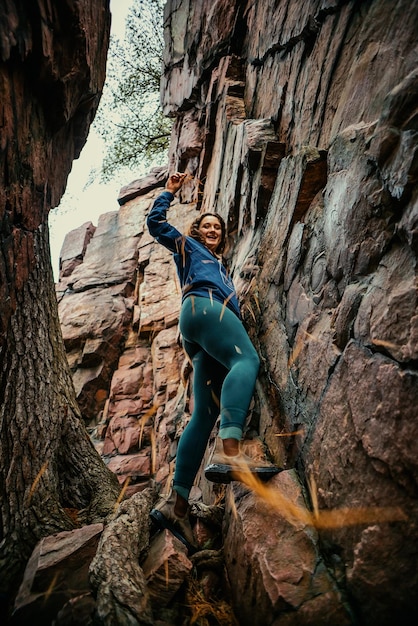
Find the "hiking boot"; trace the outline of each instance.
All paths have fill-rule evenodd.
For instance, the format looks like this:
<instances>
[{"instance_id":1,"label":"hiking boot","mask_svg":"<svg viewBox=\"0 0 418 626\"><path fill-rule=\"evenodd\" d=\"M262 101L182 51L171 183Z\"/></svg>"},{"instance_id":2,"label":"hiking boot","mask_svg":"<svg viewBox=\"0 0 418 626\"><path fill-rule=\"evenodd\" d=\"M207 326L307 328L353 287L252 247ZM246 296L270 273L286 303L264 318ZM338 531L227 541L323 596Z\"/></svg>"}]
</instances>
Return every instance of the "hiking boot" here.
<instances>
[{"instance_id":1,"label":"hiking boot","mask_svg":"<svg viewBox=\"0 0 418 626\"><path fill-rule=\"evenodd\" d=\"M174 511L174 507L176 499L176 494L173 490L168 496L162 496L154 509L151 509L150 516L154 524L160 529L167 529L187 547L189 554L192 554L198 550L187 513L184 517L177 516Z\"/></svg>"},{"instance_id":2,"label":"hiking boot","mask_svg":"<svg viewBox=\"0 0 418 626\"><path fill-rule=\"evenodd\" d=\"M255 461L244 453L240 452L237 456L228 456L222 453L215 453L210 463L204 470L205 477L211 482L227 484L235 480L239 480L239 474L251 473L263 482L268 480L283 470L283 468L279 468L269 463L262 461Z\"/></svg>"}]
</instances>

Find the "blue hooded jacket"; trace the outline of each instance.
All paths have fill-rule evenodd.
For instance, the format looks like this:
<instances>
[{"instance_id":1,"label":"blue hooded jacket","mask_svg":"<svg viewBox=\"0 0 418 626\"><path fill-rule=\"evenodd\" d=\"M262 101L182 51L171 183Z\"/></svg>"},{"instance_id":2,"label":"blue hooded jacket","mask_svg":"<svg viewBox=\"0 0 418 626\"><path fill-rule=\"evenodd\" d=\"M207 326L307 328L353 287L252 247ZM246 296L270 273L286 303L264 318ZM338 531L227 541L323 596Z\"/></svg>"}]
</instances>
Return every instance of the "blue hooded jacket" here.
<instances>
[{"instance_id":1,"label":"blue hooded jacket","mask_svg":"<svg viewBox=\"0 0 418 626\"><path fill-rule=\"evenodd\" d=\"M146 221L150 234L161 244L173 253L182 291L182 300L192 295L210 298L224 304L241 319L239 304L233 283L229 277L225 268L220 260L212 254L206 246L193 238L181 234L177 229L167 222L166 215L167 210L174 197L170 191L164 191L156 199Z\"/></svg>"}]
</instances>

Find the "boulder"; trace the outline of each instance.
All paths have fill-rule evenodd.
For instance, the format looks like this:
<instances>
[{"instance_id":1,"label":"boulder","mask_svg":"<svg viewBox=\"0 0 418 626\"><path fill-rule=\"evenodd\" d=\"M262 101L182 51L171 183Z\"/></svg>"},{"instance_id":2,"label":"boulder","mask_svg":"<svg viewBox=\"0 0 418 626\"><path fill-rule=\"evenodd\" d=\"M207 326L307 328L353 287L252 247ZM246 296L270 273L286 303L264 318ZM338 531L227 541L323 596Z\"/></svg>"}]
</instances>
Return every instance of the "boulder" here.
<instances>
[{"instance_id":1,"label":"boulder","mask_svg":"<svg viewBox=\"0 0 418 626\"><path fill-rule=\"evenodd\" d=\"M164 530L156 535L153 539L150 546L150 550L142 566L147 582L147 586L152 600L160 606L167 606L182 585L192 569L193 565L187 556L187 550L183 543L168 531Z\"/></svg>"},{"instance_id":2,"label":"boulder","mask_svg":"<svg viewBox=\"0 0 418 626\"><path fill-rule=\"evenodd\" d=\"M92 607L88 577L89 566L95 554L103 528L103 524L94 524L70 531L66 531L46 537L37 544L26 567L24 578L15 601L13 617L13 624L25 624L32 623L40 626L53 621L59 611L72 599L79 597L83 598L82 604L87 606L87 613L91 611Z\"/></svg>"},{"instance_id":3,"label":"boulder","mask_svg":"<svg viewBox=\"0 0 418 626\"><path fill-rule=\"evenodd\" d=\"M231 497L227 499L226 523L227 527L224 546L225 558L229 579L235 581L232 589L234 605L240 624L247 625L282 624L320 624L335 623L349 625L351 620L337 586L320 555L317 544L318 538L313 528L296 519L289 522L288 513L284 517L271 505L276 491L289 502L303 508L306 506L297 477L292 470L278 475L269 482L271 500L266 503L249 490L235 483L231 488ZM251 607L255 605L258 610L252 613Z\"/></svg>"}]
</instances>

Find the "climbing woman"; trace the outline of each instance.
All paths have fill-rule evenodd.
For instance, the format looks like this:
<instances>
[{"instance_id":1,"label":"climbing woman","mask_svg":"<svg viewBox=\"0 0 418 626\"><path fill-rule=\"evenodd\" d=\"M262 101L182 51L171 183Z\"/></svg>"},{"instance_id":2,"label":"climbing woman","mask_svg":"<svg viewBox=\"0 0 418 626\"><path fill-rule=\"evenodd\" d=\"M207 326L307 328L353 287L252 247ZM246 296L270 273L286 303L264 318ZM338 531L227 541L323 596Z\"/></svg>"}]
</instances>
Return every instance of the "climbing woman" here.
<instances>
[{"instance_id":1,"label":"climbing woman","mask_svg":"<svg viewBox=\"0 0 418 626\"><path fill-rule=\"evenodd\" d=\"M215 455L205 471L206 478L212 482L227 483L232 480L237 469L242 470L243 465L262 480L267 480L278 472L278 468L268 464L257 464L240 451L240 442L259 367L259 358L242 324L237 296L231 280L222 262L221 256L226 244L226 228L223 219L216 213L202 213L190 226L188 235L183 235L166 220L166 212L185 179L186 174L174 173L168 180L165 190L156 199L147 220L149 233L173 253L182 290L182 302L179 324L184 349L193 366L193 386L194 406L192 416L179 441L172 491L168 499L162 499L151 512L151 517L157 526L168 528L192 551L196 548L188 514L188 502L189 494L204 455L211 432L220 414L219 436L223 446L223 454Z\"/></svg>"}]
</instances>

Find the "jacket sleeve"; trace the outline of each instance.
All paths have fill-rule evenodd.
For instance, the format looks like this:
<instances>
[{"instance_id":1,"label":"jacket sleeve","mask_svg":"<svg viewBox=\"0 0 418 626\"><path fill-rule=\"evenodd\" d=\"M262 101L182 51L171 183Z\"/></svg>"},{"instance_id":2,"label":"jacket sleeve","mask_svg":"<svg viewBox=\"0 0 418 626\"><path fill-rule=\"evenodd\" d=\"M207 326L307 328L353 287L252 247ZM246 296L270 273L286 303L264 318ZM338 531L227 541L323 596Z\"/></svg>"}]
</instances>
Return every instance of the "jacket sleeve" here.
<instances>
[{"instance_id":1,"label":"jacket sleeve","mask_svg":"<svg viewBox=\"0 0 418 626\"><path fill-rule=\"evenodd\" d=\"M161 244L174 253L178 253L181 248L181 243L184 237L177 229L167 222L166 215L167 210L174 197L172 193L168 191L164 191L155 200L147 219L147 224L150 234Z\"/></svg>"}]
</instances>

